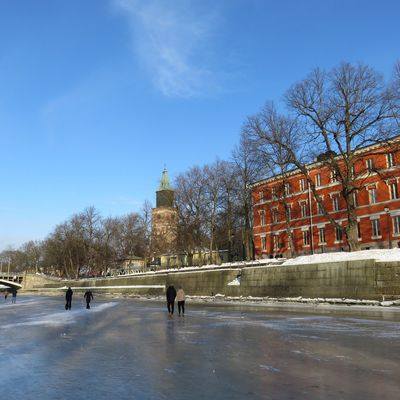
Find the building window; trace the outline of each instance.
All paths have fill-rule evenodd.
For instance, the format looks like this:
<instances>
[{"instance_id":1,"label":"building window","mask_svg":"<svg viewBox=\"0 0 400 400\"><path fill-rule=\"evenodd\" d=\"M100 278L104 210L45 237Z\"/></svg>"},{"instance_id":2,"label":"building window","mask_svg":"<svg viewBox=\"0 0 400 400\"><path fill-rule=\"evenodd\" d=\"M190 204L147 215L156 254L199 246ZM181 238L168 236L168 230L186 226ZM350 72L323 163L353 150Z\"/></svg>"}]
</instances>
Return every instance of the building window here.
<instances>
[{"instance_id":1,"label":"building window","mask_svg":"<svg viewBox=\"0 0 400 400\"><path fill-rule=\"evenodd\" d=\"M393 182L389 184L390 196L391 199L398 199L398 189L397 182Z\"/></svg>"},{"instance_id":2,"label":"building window","mask_svg":"<svg viewBox=\"0 0 400 400\"><path fill-rule=\"evenodd\" d=\"M274 250L279 250L279 236L277 235L273 235L273 242Z\"/></svg>"},{"instance_id":3,"label":"building window","mask_svg":"<svg viewBox=\"0 0 400 400\"><path fill-rule=\"evenodd\" d=\"M315 177L315 185L316 187L320 187L321 185L321 176L322 175L318 174Z\"/></svg>"},{"instance_id":4,"label":"building window","mask_svg":"<svg viewBox=\"0 0 400 400\"><path fill-rule=\"evenodd\" d=\"M361 230L360 221L359 223L358 221L357 226L358 239L361 239Z\"/></svg>"},{"instance_id":5,"label":"building window","mask_svg":"<svg viewBox=\"0 0 400 400\"><path fill-rule=\"evenodd\" d=\"M304 191L306 188L306 186L305 179L300 179L299 183L300 191Z\"/></svg>"},{"instance_id":6,"label":"building window","mask_svg":"<svg viewBox=\"0 0 400 400\"><path fill-rule=\"evenodd\" d=\"M289 205L286 209L286 216L288 221L290 221L292 218L292 210L290 206Z\"/></svg>"},{"instance_id":7,"label":"building window","mask_svg":"<svg viewBox=\"0 0 400 400\"><path fill-rule=\"evenodd\" d=\"M358 207L358 200L357 191L354 191L352 195L353 197L353 201L354 207Z\"/></svg>"},{"instance_id":8,"label":"building window","mask_svg":"<svg viewBox=\"0 0 400 400\"><path fill-rule=\"evenodd\" d=\"M261 191L260 190L259 195L260 202L263 202L264 200L264 193L265 192Z\"/></svg>"},{"instance_id":9,"label":"building window","mask_svg":"<svg viewBox=\"0 0 400 400\"><path fill-rule=\"evenodd\" d=\"M303 238L303 245L305 246L309 246L310 244L310 232L307 230L303 231L302 230Z\"/></svg>"},{"instance_id":10,"label":"building window","mask_svg":"<svg viewBox=\"0 0 400 400\"><path fill-rule=\"evenodd\" d=\"M366 160L366 165L368 172L372 172L374 168L374 160L371 158Z\"/></svg>"},{"instance_id":11,"label":"building window","mask_svg":"<svg viewBox=\"0 0 400 400\"><path fill-rule=\"evenodd\" d=\"M394 166L395 166L395 154L393 153L388 153L387 156L387 167L390 168Z\"/></svg>"},{"instance_id":12,"label":"building window","mask_svg":"<svg viewBox=\"0 0 400 400\"><path fill-rule=\"evenodd\" d=\"M356 170L354 165L352 165L351 168L351 177L353 180L356 176Z\"/></svg>"},{"instance_id":13,"label":"building window","mask_svg":"<svg viewBox=\"0 0 400 400\"><path fill-rule=\"evenodd\" d=\"M369 202L370 204L374 204L377 203L377 192L376 188L370 188L369 191Z\"/></svg>"},{"instance_id":14,"label":"building window","mask_svg":"<svg viewBox=\"0 0 400 400\"><path fill-rule=\"evenodd\" d=\"M272 209L272 221L273 223L277 223L278 221L278 214L277 209Z\"/></svg>"},{"instance_id":15,"label":"building window","mask_svg":"<svg viewBox=\"0 0 400 400\"><path fill-rule=\"evenodd\" d=\"M325 231L325 227L321 227L320 229L319 227L319 243L321 244L325 244L326 242Z\"/></svg>"},{"instance_id":16,"label":"building window","mask_svg":"<svg viewBox=\"0 0 400 400\"><path fill-rule=\"evenodd\" d=\"M339 195L334 195L332 199L333 203L333 211L339 211L340 207L339 209Z\"/></svg>"},{"instance_id":17,"label":"building window","mask_svg":"<svg viewBox=\"0 0 400 400\"><path fill-rule=\"evenodd\" d=\"M324 212L323 207L322 201L321 203L317 203L317 215L323 215Z\"/></svg>"},{"instance_id":18,"label":"building window","mask_svg":"<svg viewBox=\"0 0 400 400\"><path fill-rule=\"evenodd\" d=\"M260 223L261 225L265 225L265 212L266 211L262 210L260 212Z\"/></svg>"},{"instance_id":19,"label":"building window","mask_svg":"<svg viewBox=\"0 0 400 400\"><path fill-rule=\"evenodd\" d=\"M372 228L372 238L379 238L381 236L380 231L380 223L379 219L373 219L371 220Z\"/></svg>"},{"instance_id":20,"label":"building window","mask_svg":"<svg viewBox=\"0 0 400 400\"><path fill-rule=\"evenodd\" d=\"M394 235L400 235L400 215L398 216L396 216L392 217L392 221L393 231Z\"/></svg>"},{"instance_id":21,"label":"building window","mask_svg":"<svg viewBox=\"0 0 400 400\"><path fill-rule=\"evenodd\" d=\"M337 242L341 242L343 237L343 233L342 228L336 227L335 227L335 241Z\"/></svg>"},{"instance_id":22,"label":"building window","mask_svg":"<svg viewBox=\"0 0 400 400\"><path fill-rule=\"evenodd\" d=\"M300 205L301 213L301 217L306 217L307 215L307 202L301 202Z\"/></svg>"},{"instance_id":23,"label":"building window","mask_svg":"<svg viewBox=\"0 0 400 400\"><path fill-rule=\"evenodd\" d=\"M263 251L267 250L266 249L266 237L264 236L262 237L261 238L261 246Z\"/></svg>"},{"instance_id":24,"label":"building window","mask_svg":"<svg viewBox=\"0 0 400 400\"><path fill-rule=\"evenodd\" d=\"M272 188L271 189L272 195L272 199L275 200L277 199L276 192L276 188L274 187Z\"/></svg>"},{"instance_id":25,"label":"building window","mask_svg":"<svg viewBox=\"0 0 400 400\"><path fill-rule=\"evenodd\" d=\"M331 176L331 182L334 183L338 181L337 175L336 171L332 171Z\"/></svg>"},{"instance_id":26,"label":"building window","mask_svg":"<svg viewBox=\"0 0 400 400\"><path fill-rule=\"evenodd\" d=\"M285 195L289 195L290 193L290 183L285 183L284 187L285 193Z\"/></svg>"}]
</instances>

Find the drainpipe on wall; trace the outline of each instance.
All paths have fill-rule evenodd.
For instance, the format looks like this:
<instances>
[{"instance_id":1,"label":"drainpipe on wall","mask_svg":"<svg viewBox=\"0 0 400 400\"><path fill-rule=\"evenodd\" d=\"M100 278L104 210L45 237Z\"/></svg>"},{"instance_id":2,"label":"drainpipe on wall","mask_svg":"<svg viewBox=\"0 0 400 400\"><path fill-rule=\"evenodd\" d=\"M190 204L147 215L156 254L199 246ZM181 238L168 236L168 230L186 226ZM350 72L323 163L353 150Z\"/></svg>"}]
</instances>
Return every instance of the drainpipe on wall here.
<instances>
[{"instance_id":1,"label":"drainpipe on wall","mask_svg":"<svg viewBox=\"0 0 400 400\"><path fill-rule=\"evenodd\" d=\"M314 254L314 250L313 231L313 227L312 212L311 197L310 184L308 181L308 193L309 205L310 223L310 238L311 254Z\"/></svg>"}]
</instances>

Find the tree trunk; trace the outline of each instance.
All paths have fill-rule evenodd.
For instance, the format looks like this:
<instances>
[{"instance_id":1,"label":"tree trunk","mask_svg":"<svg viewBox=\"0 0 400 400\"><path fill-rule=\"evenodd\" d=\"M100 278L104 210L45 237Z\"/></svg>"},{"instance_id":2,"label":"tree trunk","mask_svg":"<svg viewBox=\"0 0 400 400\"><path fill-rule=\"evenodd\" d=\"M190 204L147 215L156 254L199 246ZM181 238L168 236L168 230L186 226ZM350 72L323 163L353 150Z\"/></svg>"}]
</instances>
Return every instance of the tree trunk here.
<instances>
[{"instance_id":1,"label":"tree trunk","mask_svg":"<svg viewBox=\"0 0 400 400\"><path fill-rule=\"evenodd\" d=\"M346 235L350 250L351 251L357 251L361 249L360 243L358 239L358 225L357 216L355 212L355 210L350 210L349 208L348 213L348 223L345 230Z\"/></svg>"}]
</instances>

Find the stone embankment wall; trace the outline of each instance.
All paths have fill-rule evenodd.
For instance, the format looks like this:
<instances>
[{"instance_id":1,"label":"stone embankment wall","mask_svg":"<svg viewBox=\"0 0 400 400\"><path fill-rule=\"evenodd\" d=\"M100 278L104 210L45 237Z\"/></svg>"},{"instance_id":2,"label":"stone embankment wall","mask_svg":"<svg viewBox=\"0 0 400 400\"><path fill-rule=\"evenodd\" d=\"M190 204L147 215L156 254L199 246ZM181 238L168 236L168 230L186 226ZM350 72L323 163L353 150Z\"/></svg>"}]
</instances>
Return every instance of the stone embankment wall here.
<instances>
[{"instance_id":1,"label":"stone embankment wall","mask_svg":"<svg viewBox=\"0 0 400 400\"><path fill-rule=\"evenodd\" d=\"M25 290L37 290L41 292L59 291L61 287L68 286L84 290L89 286L97 291L112 293L127 293L145 295L159 295L164 293L166 285L172 284L176 287L182 286L188 295L207 296L218 294L229 296L282 297L330 298L344 298L382 300L382 297L400 297L400 262L375 262L375 260L361 260L319 264L230 268L194 271L173 271L166 273L161 273L111 278L98 279L94 280L38 282L28 277L24 285ZM233 282L240 275L240 285L227 285Z\"/></svg>"}]
</instances>

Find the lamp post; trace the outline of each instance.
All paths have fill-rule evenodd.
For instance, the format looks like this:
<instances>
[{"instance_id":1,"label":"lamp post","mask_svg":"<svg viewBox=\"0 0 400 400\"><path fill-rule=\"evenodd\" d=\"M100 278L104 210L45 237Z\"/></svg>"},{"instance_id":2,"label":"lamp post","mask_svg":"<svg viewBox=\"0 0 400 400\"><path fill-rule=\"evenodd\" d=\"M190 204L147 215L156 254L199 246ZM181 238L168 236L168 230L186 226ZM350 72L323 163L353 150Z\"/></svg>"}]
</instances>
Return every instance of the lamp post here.
<instances>
[{"instance_id":1,"label":"lamp post","mask_svg":"<svg viewBox=\"0 0 400 400\"><path fill-rule=\"evenodd\" d=\"M386 214L387 224L388 233L389 245L389 249L393 248L392 247L391 229L390 222L390 209L387 205L385 208L384 206L384 210Z\"/></svg>"}]
</instances>

